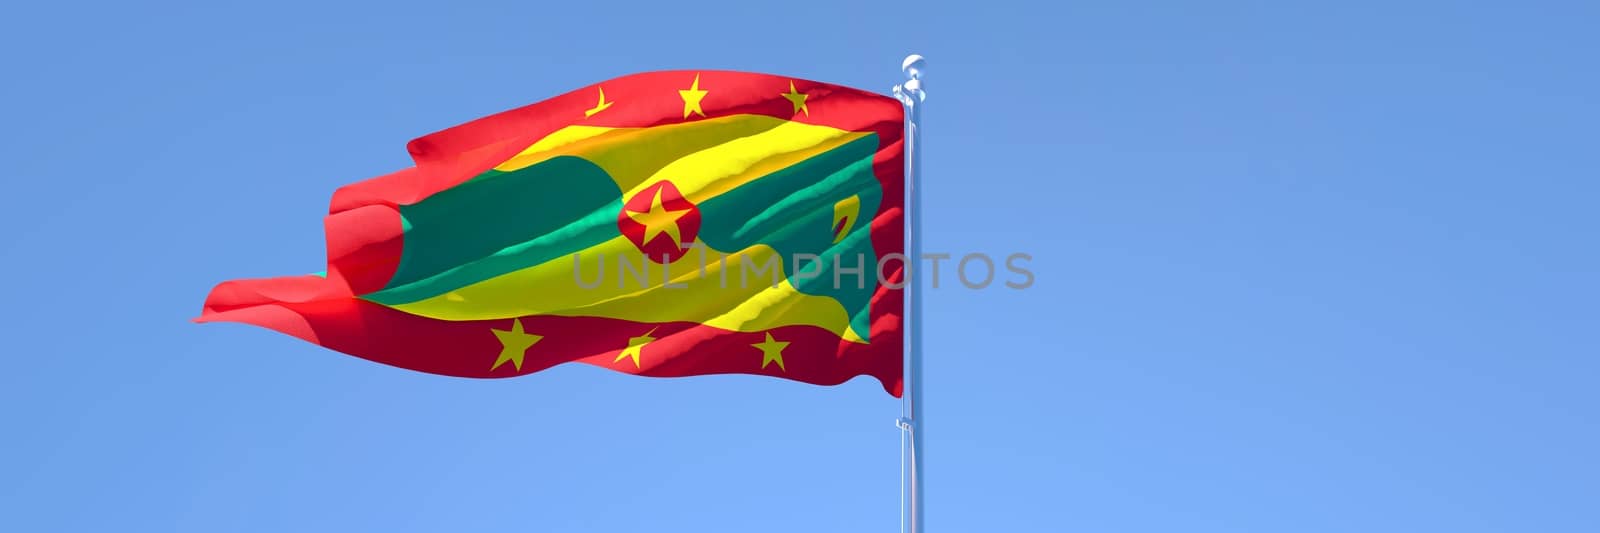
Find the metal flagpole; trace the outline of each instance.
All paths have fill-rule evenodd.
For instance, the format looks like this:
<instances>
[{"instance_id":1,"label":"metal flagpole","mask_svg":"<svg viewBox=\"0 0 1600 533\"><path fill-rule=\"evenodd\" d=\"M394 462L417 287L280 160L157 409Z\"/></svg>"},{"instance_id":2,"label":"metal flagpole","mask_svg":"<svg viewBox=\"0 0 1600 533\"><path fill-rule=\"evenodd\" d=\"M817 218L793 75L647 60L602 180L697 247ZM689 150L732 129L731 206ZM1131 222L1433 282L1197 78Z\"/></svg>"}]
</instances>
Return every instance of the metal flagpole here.
<instances>
[{"instance_id":1,"label":"metal flagpole","mask_svg":"<svg viewBox=\"0 0 1600 533\"><path fill-rule=\"evenodd\" d=\"M923 403L923 285L918 267L922 254L922 194L920 110L926 97L921 80L926 63L922 56L913 54L903 59L902 68L907 81L894 87L894 95L904 104L906 121L906 160L908 257L906 261L907 319L905 331L907 350L904 372L908 386L903 396L902 415L898 423L907 444L902 444L902 529L907 533L924 533L923 476L925 429L925 411Z\"/></svg>"}]
</instances>

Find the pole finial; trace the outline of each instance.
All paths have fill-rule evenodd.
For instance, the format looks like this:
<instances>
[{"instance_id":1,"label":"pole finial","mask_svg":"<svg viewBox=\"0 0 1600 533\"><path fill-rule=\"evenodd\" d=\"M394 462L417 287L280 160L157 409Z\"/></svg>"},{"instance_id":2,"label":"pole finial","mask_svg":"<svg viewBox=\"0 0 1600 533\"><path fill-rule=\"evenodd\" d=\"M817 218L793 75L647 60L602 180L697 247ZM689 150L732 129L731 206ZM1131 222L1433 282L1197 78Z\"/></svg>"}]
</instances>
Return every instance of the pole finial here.
<instances>
[{"instance_id":1,"label":"pole finial","mask_svg":"<svg viewBox=\"0 0 1600 533\"><path fill-rule=\"evenodd\" d=\"M926 66L926 60L920 54L911 54L906 57L902 64L902 69L908 79L915 80L920 79L922 71Z\"/></svg>"},{"instance_id":2,"label":"pole finial","mask_svg":"<svg viewBox=\"0 0 1600 533\"><path fill-rule=\"evenodd\" d=\"M926 99L922 79L926 69L926 60L919 54L910 54L902 61L902 69L907 81L894 87L893 93L906 105L911 106L920 103Z\"/></svg>"}]
</instances>

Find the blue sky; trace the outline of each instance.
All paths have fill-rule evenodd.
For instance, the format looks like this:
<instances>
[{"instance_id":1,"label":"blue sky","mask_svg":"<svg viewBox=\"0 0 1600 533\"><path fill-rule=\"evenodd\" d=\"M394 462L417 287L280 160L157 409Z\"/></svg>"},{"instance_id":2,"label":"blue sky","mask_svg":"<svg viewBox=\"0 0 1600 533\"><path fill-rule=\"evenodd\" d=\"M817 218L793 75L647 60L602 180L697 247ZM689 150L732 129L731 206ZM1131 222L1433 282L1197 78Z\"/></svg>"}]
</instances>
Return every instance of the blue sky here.
<instances>
[{"instance_id":1,"label":"blue sky","mask_svg":"<svg viewBox=\"0 0 1600 533\"><path fill-rule=\"evenodd\" d=\"M928 304L928 518L933 531L1591 531L1600 487L1600 362L1595 125L1600 116L1595 3L1348 2L1299 7L1270 2L781 4L705 3L432 4L18 5L0 19L0 173L6 181L0 238L9 293L3 312L6 369L0 373L0 529L15 531L893 531L898 525L897 403L866 377L831 389L741 375L658 381L573 365L514 380L476 381L424 375L361 361L246 325L190 325L209 286L222 279L320 271L323 255L320 216L336 186L406 166L410 138L628 72L680 67L764 71L888 91L907 52L929 57L926 154L929 252L1031 253L1038 282L1028 290L939 288Z\"/></svg>"}]
</instances>

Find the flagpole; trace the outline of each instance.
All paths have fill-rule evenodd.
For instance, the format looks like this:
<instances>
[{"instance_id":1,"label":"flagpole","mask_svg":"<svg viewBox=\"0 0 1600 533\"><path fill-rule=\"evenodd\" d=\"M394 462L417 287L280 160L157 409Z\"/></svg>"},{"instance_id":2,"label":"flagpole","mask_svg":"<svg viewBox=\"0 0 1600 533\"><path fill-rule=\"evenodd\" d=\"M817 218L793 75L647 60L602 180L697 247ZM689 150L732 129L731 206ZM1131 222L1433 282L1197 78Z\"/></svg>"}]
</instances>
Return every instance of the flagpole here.
<instances>
[{"instance_id":1,"label":"flagpole","mask_svg":"<svg viewBox=\"0 0 1600 533\"><path fill-rule=\"evenodd\" d=\"M924 290L918 267L922 253L922 225L921 120L921 106L926 97L921 80L926 63L922 56L913 53L904 59L901 67L907 81L894 87L894 94L905 106L906 128L906 159L908 259L906 265L907 310L906 334L907 352L904 371L908 387L903 395L902 416L897 422L910 446L902 444L902 455L909 449L909 457L902 457L902 528L905 533L924 533L923 476L925 429L925 411L923 403L923 312Z\"/></svg>"}]
</instances>

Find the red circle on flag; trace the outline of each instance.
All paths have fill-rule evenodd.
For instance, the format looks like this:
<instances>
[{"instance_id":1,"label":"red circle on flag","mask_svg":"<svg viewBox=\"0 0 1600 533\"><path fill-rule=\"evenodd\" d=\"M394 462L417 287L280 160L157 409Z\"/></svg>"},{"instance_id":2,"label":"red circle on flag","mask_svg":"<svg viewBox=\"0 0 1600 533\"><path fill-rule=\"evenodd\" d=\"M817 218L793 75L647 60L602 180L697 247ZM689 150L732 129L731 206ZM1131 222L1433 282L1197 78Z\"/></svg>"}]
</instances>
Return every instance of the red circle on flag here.
<instances>
[{"instance_id":1,"label":"red circle on flag","mask_svg":"<svg viewBox=\"0 0 1600 533\"><path fill-rule=\"evenodd\" d=\"M671 182L664 180L647 187L626 201L618 217L619 230L651 261L664 264L676 261L687 253L686 246L696 240L701 220L698 208L681 194Z\"/></svg>"}]
</instances>

